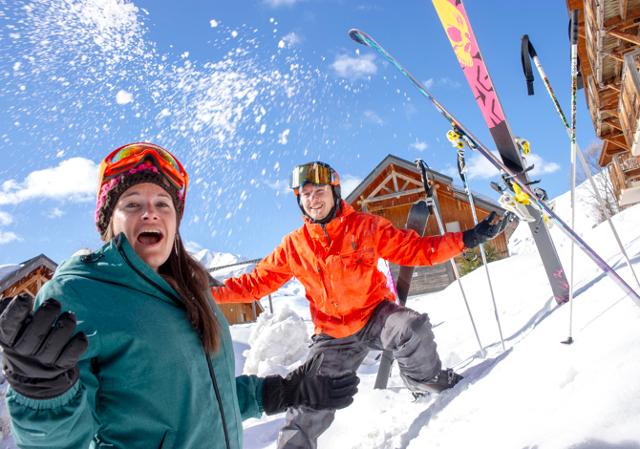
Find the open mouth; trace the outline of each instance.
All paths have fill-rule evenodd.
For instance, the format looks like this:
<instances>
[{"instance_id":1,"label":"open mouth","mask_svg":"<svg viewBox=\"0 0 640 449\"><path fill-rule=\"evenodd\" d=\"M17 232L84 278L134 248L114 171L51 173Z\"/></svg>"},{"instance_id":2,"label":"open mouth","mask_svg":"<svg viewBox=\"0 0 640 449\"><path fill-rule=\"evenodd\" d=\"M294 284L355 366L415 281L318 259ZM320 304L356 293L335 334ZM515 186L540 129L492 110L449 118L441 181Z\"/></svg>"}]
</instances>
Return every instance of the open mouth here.
<instances>
[{"instance_id":1,"label":"open mouth","mask_svg":"<svg viewBox=\"0 0 640 449\"><path fill-rule=\"evenodd\" d=\"M158 243L162 240L163 236L160 231L143 231L138 235L137 240L140 243L144 245L153 245Z\"/></svg>"}]
</instances>

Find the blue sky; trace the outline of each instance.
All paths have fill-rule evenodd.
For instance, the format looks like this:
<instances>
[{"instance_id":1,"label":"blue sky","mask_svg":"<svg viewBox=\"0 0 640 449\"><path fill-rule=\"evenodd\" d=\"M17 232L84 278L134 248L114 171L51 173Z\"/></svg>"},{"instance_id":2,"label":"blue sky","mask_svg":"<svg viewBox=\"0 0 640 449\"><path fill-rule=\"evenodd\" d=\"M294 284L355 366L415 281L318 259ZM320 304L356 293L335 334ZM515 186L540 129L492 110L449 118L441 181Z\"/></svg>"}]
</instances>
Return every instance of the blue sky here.
<instances>
[{"instance_id":1,"label":"blue sky","mask_svg":"<svg viewBox=\"0 0 640 449\"><path fill-rule=\"evenodd\" d=\"M430 1L263 0L219 1L42 0L36 1L0 0L0 106L3 118L0 124L3 160L0 170L0 264L20 262L43 252L59 263L80 248L95 248L101 245L93 222L97 163L112 149L130 141L149 140L164 146L179 156L192 177L181 234L192 246L254 258L266 255L285 234L301 224L300 212L291 193L287 191L288 174L294 164L320 158L339 170L347 190L353 187L389 153L411 160L421 157L437 170L452 174L456 155L444 137L448 125L412 85L385 62L349 39L346 31L355 26L372 35L435 94L482 142L493 149L490 136ZM465 6L514 133L530 140L541 183L553 198L569 187L569 142L540 80L536 79L536 96L527 97L519 59L520 35L529 33L563 107L568 113L570 81L567 12L562 1L530 1L466 0ZM477 155L468 154L472 189L495 199L488 185L494 174ZM578 141L583 148L598 143L580 91L578 115Z\"/></svg>"}]
</instances>

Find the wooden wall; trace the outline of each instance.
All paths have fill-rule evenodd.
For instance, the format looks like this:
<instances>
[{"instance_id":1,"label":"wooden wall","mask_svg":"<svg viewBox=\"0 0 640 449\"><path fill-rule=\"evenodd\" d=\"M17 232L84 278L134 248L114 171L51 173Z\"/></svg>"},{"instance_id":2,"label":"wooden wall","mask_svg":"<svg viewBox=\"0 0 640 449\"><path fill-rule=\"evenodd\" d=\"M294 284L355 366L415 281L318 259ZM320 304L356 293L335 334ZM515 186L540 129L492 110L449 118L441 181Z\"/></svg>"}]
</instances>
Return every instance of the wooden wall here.
<instances>
[{"instance_id":1,"label":"wooden wall","mask_svg":"<svg viewBox=\"0 0 640 449\"><path fill-rule=\"evenodd\" d=\"M230 325L254 322L263 311L263 309L259 303L255 302L253 303L232 303L218 304L219 307Z\"/></svg>"}]
</instances>

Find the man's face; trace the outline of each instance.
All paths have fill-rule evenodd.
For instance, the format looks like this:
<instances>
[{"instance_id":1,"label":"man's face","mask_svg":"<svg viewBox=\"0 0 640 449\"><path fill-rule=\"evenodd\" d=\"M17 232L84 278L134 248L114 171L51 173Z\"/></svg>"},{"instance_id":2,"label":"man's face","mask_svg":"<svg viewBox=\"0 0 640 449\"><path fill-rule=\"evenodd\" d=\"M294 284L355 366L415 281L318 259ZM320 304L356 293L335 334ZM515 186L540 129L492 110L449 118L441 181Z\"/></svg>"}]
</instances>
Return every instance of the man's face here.
<instances>
[{"instance_id":1,"label":"man's face","mask_svg":"<svg viewBox=\"0 0 640 449\"><path fill-rule=\"evenodd\" d=\"M331 186L326 184L322 185L315 185L307 182L300 190L300 203L308 216L315 220L322 220L329 214L335 203Z\"/></svg>"}]
</instances>

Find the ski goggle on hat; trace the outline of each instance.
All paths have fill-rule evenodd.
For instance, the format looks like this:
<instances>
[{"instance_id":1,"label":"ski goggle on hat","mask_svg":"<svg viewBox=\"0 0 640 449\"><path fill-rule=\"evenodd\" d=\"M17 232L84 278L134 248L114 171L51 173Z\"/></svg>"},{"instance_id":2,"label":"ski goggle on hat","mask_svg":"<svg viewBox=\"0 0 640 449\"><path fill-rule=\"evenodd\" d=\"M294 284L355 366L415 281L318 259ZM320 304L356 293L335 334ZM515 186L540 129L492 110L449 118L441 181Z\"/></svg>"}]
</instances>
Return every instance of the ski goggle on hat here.
<instances>
[{"instance_id":1,"label":"ski goggle on hat","mask_svg":"<svg viewBox=\"0 0 640 449\"><path fill-rule=\"evenodd\" d=\"M305 184L309 183L317 185L324 185L339 186L340 180L336 171L326 163L316 161L296 166L292 172L290 186L296 196L299 195L299 191Z\"/></svg>"},{"instance_id":2,"label":"ski goggle on hat","mask_svg":"<svg viewBox=\"0 0 640 449\"><path fill-rule=\"evenodd\" d=\"M143 142L128 144L117 149L110 153L102 162L99 169L99 178L102 185L106 182L121 175L129 173L143 162L147 161L154 165L178 191L181 198L185 198L188 185L188 176L182 164L167 150L157 145Z\"/></svg>"}]
</instances>

